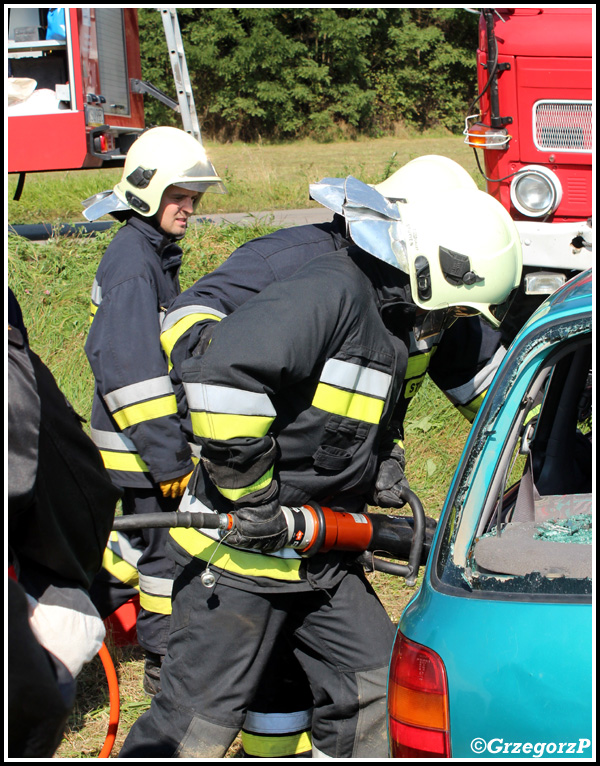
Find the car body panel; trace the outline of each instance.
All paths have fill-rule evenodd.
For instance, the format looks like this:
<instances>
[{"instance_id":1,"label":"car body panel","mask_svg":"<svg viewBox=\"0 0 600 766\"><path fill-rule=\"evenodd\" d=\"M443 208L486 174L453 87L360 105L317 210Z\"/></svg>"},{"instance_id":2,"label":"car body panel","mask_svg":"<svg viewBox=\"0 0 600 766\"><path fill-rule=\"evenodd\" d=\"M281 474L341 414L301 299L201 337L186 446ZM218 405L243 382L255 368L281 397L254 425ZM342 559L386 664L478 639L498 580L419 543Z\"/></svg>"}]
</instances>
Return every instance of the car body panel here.
<instances>
[{"instance_id":1,"label":"car body panel","mask_svg":"<svg viewBox=\"0 0 600 766\"><path fill-rule=\"evenodd\" d=\"M578 580L573 591L570 578L539 577L540 589L528 579L493 575L481 585L468 564L476 541L482 533L482 509L499 489L499 459L504 447L523 426L523 419L532 405L529 387L542 376L544 365L551 367L558 354L591 342L592 274L591 270L574 278L541 305L515 339L497 374L474 423L454 477L440 519L420 590L404 611L398 627L404 636L435 651L444 662L447 673L452 757L591 757L593 660L592 655L593 620L589 580ZM506 743L530 743L531 750L514 752Z\"/></svg>"},{"instance_id":2,"label":"car body panel","mask_svg":"<svg viewBox=\"0 0 600 766\"><path fill-rule=\"evenodd\" d=\"M444 661L448 679L451 747L453 759L475 757L479 754L471 745L476 739L488 743L485 757L508 757L502 750L505 743L576 743L580 748L580 739L591 741L592 657L591 645L592 611L589 605L551 604L474 599L452 596L435 590L426 581L419 596L405 611L401 621L401 630L409 639L433 649ZM588 745L579 755L590 758L591 750ZM523 716L523 705L529 713ZM573 636L580 639L573 644Z\"/></svg>"}]
</instances>

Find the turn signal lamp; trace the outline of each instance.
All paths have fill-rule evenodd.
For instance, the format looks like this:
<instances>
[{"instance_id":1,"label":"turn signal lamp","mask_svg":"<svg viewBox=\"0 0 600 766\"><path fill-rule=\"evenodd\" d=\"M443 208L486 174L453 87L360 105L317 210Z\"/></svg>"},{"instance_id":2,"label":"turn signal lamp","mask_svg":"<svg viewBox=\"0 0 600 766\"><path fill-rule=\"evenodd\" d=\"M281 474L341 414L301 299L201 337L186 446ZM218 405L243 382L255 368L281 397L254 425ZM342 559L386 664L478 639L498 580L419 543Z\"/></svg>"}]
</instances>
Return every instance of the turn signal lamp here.
<instances>
[{"instance_id":1,"label":"turn signal lamp","mask_svg":"<svg viewBox=\"0 0 600 766\"><path fill-rule=\"evenodd\" d=\"M388 691L388 722L391 756L395 758L451 758L449 728L448 693L445 666L438 654L426 647L411 641L398 632L392 654Z\"/></svg>"},{"instance_id":2,"label":"turn signal lamp","mask_svg":"<svg viewBox=\"0 0 600 766\"><path fill-rule=\"evenodd\" d=\"M463 134L465 136L464 143L475 148L496 150L503 149L507 147L511 137L505 128L493 128L482 123L478 122L469 124L469 120L473 119L473 117L467 117Z\"/></svg>"}]
</instances>

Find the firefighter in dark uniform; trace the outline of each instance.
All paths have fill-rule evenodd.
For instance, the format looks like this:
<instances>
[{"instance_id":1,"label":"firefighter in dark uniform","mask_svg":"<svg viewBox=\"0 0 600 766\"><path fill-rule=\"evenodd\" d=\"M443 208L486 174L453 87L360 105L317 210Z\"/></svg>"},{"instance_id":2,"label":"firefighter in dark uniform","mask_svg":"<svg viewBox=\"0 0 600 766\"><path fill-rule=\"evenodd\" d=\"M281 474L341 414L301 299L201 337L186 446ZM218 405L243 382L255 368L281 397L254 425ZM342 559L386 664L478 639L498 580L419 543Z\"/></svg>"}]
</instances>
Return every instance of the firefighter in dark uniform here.
<instances>
[{"instance_id":1,"label":"firefighter in dark uniform","mask_svg":"<svg viewBox=\"0 0 600 766\"><path fill-rule=\"evenodd\" d=\"M100 263L92 290L91 325L85 350L96 381L91 422L91 435L115 484L124 489L122 504L124 514L174 511L194 467L192 450L180 426L175 394L168 375L167 362L160 345L161 322L169 305L178 295L182 251L177 242L185 236L188 223L204 191L225 191L201 144L182 130L164 127L147 130L134 143L128 153L121 182L110 192L97 195L84 212L89 221L108 213L127 220L108 247ZM151 694L157 690L160 665L166 650L170 615L173 564L164 554L165 530L149 529L132 539L111 539L104 559L104 584L117 585L125 580L113 547L118 546L129 558L133 583L139 573L140 611L137 622L138 641L146 652L144 687ZM113 591L98 580L93 589L95 599ZM116 604L103 604L102 614L110 613Z\"/></svg>"},{"instance_id":2,"label":"firefighter in dark uniform","mask_svg":"<svg viewBox=\"0 0 600 766\"><path fill-rule=\"evenodd\" d=\"M51 758L58 747L76 698L76 678L82 667L98 653L106 636L104 625L87 592L100 566L120 493L111 482L95 446L84 432L79 417L60 389L50 371L30 346L19 303L9 288L8 293L7 374L7 427L8 443L5 521L8 557L7 599L7 748L9 759L30 760Z\"/></svg>"},{"instance_id":3,"label":"firefighter in dark uniform","mask_svg":"<svg viewBox=\"0 0 600 766\"><path fill-rule=\"evenodd\" d=\"M214 325L274 281L282 281L317 256L347 247L350 241L337 186L343 179L329 179L329 183L311 185L313 197L336 213L331 222L284 229L248 242L237 249L219 268L201 278L172 303L164 321L161 342L170 362L171 379L178 394L181 417L188 420L185 397L181 392L182 363L193 355L198 355L207 347ZM462 319L447 329L418 340L410 332L410 350L402 397L407 406L419 389L427 372L468 420L472 420L504 353L499 332L477 316ZM311 693L304 674L286 645L280 642L242 729L243 752L252 757L304 755L310 741ZM428 196L433 188L439 193L451 194L458 189L477 189L476 184L462 167L448 158L431 155L410 162L374 189L389 199L414 200ZM384 491L385 482L400 485L399 477L404 465L402 436L382 448L381 462L386 454L393 453L395 459L387 464L393 475L386 478L383 471L380 477L381 494L377 499L384 507L402 507L405 500ZM394 306L388 305L383 319L393 332ZM293 683L296 694L291 696L288 690ZM186 431L192 431L188 421Z\"/></svg>"},{"instance_id":4,"label":"firefighter in dark uniform","mask_svg":"<svg viewBox=\"0 0 600 766\"><path fill-rule=\"evenodd\" d=\"M420 335L449 323L459 313L479 312L497 327L521 276L521 250L515 226L502 206L483 192L462 189L447 199L405 205L394 227L393 248L396 263L386 263L353 246L314 258L287 280L272 283L217 324L205 352L183 363L183 378L192 425L203 455L182 499L181 509L232 513L234 526L222 536L194 529L171 529L168 548L179 568L173 591L172 631L161 675L161 690L148 711L134 725L122 749L121 757L222 757L241 728L276 641L285 635L310 682L314 703L312 722L313 755L338 758L387 758L385 699L388 662L395 629L353 556L333 550L304 559L288 546L290 508L312 501L345 511L362 510L376 487L380 450L406 404L400 399L408 363L411 327ZM385 326L381 313L393 302L397 310L395 334ZM206 587L208 569L217 581L214 588ZM430 209L436 209L436 228L430 224Z\"/></svg>"}]
</instances>

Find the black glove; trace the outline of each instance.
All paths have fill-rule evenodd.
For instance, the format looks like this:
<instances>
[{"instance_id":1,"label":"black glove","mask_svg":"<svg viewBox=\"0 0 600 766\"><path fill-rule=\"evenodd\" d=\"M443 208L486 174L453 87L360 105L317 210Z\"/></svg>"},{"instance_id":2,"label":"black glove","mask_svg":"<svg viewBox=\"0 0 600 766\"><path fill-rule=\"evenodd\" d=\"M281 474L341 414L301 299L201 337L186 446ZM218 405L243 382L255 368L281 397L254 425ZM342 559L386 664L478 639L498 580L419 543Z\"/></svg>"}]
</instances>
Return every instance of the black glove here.
<instances>
[{"instance_id":1,"label":"black glove","mask_svg":"<svg viewBox=\"0 0 600 766\"><path fill-rule=\"evenodd\" d=\"M277 498L256 506L241 507L233 513L233 529L227 536L226 542L234 546L261 550L265 552L271 552L281 549L286 544L288 536L288 529L286 519Z\"/></svg>"},{"instance_id":2,"label":"black glove","mask_svg":"<svg viewBox=\"0 0 600 766\"><path fill-rule=\"evenodd\" d=\"M405 476L405 457L403 448L396 444L389 455L381 462L376 480L372 498L373 505L386 508L402 508L407 501L400 496L403 488L409 489L409 483Z\"/></svg>"}]
</instances>

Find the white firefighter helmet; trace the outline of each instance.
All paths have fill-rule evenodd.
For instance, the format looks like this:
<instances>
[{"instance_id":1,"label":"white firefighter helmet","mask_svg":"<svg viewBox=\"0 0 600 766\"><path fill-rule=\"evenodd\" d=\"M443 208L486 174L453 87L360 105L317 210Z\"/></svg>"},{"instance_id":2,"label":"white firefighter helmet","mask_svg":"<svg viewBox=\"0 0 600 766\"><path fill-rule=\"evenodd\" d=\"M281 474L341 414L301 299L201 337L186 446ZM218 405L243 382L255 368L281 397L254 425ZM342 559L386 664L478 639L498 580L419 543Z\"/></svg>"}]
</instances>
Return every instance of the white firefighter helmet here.
<instances>
[{"instance_id":1,"label":"white firefighter helmet","mask_svg":"<svg viewBox=\"0 0 600 766\"><path fill-rule=\"evenodd\" d=\"M451 192L457 189L477 189L476 183L465 169L452 159L438 155L425 155L410 161L381 183L374 185L374 189L388 199L410 202L437 193Z\"/></svg>"},{"instance_id":2,"label":"white firefighter helmet","mask_svg":"<svg viewBox=\"0 0 600 766\"><path fill-rule=\"evenodd\" d=\"M133 210L146 217L151 217L158 211L163 193L167 187L174 185L200 193L197 202L205 191L226 193L225 187L208 158L202 144L188 133L174 127L156 127L143 132L128 151L121 180L111 192L99 194L83 203L86 208L83 215L91 221L107 213L128 210Z\"/></svg>"},{"instance_id":3,"label":"white firefighter helmet","mask_svg":"<svg viewBox=\"0 0 600 766\"><path fill-rule=\"evenodd\" d=\"M503 206L489 194L478 190L460 189L450 195L430 196L428 200L404 205L402 217L403 237L391 243L400 268L409 274L413 301L419 307L429 312L453 309L450 313L455 315L480 313L495 327L499 326L507 311L521 279L522 265L521 243L515 224Z\"/></svg>"},{"instance_id":4,"label":"white firefighter helmet","mask_svg":"<svg viewBox=\"0 0 600 766\"><path fill-rule=\"evenodd\" d=\"M380 195L379 207L397 201L401 203L412 202L425 198L433 194L451 193L458 189L477 189L477 185L466 170L455 161L441 155L424 155L409 162L382 182L371 187L377 194L362 192L367 199L365 207L372 205L374 198ZM309 186L309 193L311 198L338 214L346 215L347 199L346 187L349 180L354 183L358 180L350 176L346 178L326 178Z\"/></svg>"}]
</instances>

